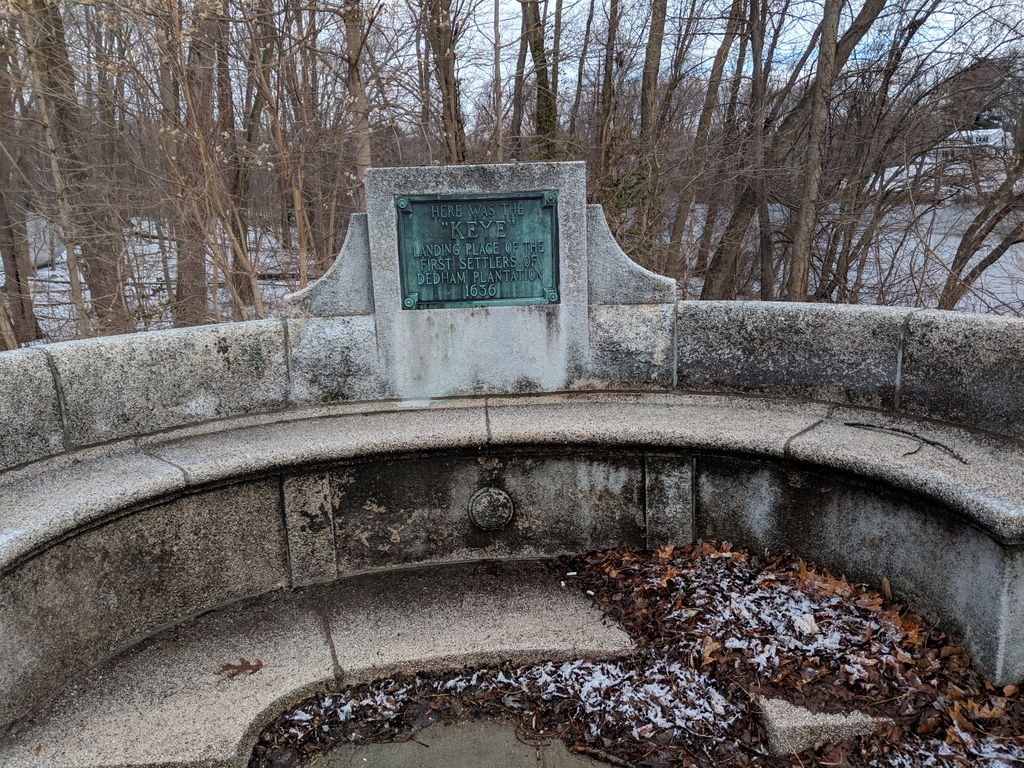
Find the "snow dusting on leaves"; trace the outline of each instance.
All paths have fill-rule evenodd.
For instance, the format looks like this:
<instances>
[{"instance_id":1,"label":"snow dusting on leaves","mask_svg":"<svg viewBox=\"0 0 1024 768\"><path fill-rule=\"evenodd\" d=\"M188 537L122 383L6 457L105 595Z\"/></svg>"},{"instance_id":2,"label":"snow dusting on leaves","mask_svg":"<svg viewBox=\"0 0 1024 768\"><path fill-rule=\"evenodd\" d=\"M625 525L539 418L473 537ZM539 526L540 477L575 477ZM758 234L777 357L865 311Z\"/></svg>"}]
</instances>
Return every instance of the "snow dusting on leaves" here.
<instances>
[{"instance_id":1,"label":"snow dusting on leaves","mask_svg":"<svg viewBox=\"0 0 1024 768\"><path fill-rule=\"evenodd\" d=\"M396 677L313 698L284 714L259 737L250 768L276 768L323 752L340 743L398 741L435 722L485 718L506 719L528 735L560 738L576 751L635 766L870 766L881 768L1024 766L1024 712L1016 685L996 688L971 668L969 658L954 641L886 597L815 568L786 553L765 560L725 545L700 544L682 549L667 545L653 552L618 549L567 560L559 582L591 598L630 633L640 648L634 656L617 659L585 659ZM890 722L877 734L834 744L822 744L796 758L768 755L762 724L749 705L756 695L778 696L816 712L862 711Z\"/></svg>"}]
</instances>

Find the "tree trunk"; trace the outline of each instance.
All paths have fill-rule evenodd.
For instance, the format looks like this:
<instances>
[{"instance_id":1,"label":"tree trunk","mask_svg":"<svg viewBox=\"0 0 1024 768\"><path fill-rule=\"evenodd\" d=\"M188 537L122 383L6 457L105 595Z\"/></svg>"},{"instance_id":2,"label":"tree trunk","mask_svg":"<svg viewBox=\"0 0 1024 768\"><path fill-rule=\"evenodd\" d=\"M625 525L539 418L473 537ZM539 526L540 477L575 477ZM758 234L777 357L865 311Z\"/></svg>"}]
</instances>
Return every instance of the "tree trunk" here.
<instances>
[{"instance_id":1,"label":"tree trunk","mask_svg":"<svg viewBox=\"0 0 1024 768\"><path fill-rule=\"evenodd\" d=\"M595 0L590 0L585 26L583 42L578 64L575 94L573 106L570 114L569 127L569 135L575 138L578 117L580 108L586 60L588 53L591 31L595 8Z\"/></svg>"},{"instance_id":2,"label":"tree trunk","mask_svg":"<svg viewBox=\"0 0 1024 768\"><path fill-rule=\"evenodd\" d=\"M432 50L435 67L435 74L442 98L442 132L445 140L446 158L449 163L461 163L466 161L466 146L464 120L461 107L460 88L455 69L456 57L455 52L459 37L452 17L451 0L426 0L426 36Z\"/></svg>"},{"instance_id":3,"label":"tree trunk","mask_svg":"<svg viewBox=\"0 0 1024 768\"><path fill-rule=\"evenodd\" d=\"M52 0L31 0L31 12L23 15L23 27L35 86L33 94L40 108L44 132L49 133L48 146L53 155L53 166L61 187L56 194L63 195L66 217L64 238L69 254L69 269L73 260L70 253L76 242L81 252L81 262L100 329L104 333L117 333L130 330L131 324L124 301L122 271L124 251L124 227L117 213L104 197L93 167L82 151L91 143L83 128L84 120L77 97L75 73L69 58L59 6Z\"/></svg>"},{"instance_id":4,"label":"tree trunk","mask_svg":"<svg viewBox=\"0 0 1024 768\"><path fill-rule=\"evenodd\" d=\"M362 49L364 42L364 34L362 4L360 0L344 0L342 8L346 34L346 84L349 95L349 109L352 115L352 126L355 145L355 169L358 187L355 202L358 209L365 208L365 173L372 163L369 118L369 105L361 71Z\"/></svg>"},{"instance_id":5,"label":"tree trunk","mask_svg":"<svg viewBox=\"0 0 1024 768\"><path fill-rule=\"evenodd\" d=\"M615 49L619 23L619 0L610 0L609 18L605 51L601 92L601 103L597 123L599 131L597 144L598 148L598 187L603 186L608 173L611 156L613 128L614 82Z\"/></svg>"},{"instance_id":6,"label":"tree trunk","mask_svg":"<svg viewBox=\"0 0 1024 768\"><path fill-rule=\"evenodd\" d=\"M16 204L23 196L20 191L23 187L16 177L18 170L7 148L15 145L13 86L9 41L4 29L0 29L0 256L4 268L5 280L0 308L10 323L9 348L39 339L39 331L34 312L29 280L32 270L29 253L27 230L23 205Z\"/></svg>"},{"instance_id":7,"label":"tree trunk","mask_svg":"<svg viewBox=\"0 0 1024 768\"><path fill-rule=\"evenodd\" d=\"M643 143L649 146L654 132L658 90L658 77L660 69L667 10L667 0L653 0L652 5L651 24L645 54L640 99L640 132Z\"/></svg>"},{"instance_id":8,"label":"tree trunk","mask_svg":"<svg viewBox=\"0 0 1024 768\"><path fill-rule=\"evenodd\" d=\"M550 86L547 58L545 48L545 30L540 16L538 0L523 0L522 7L534 69L536 85L536 102L535 125L538 144L538 157L543 160L552 159L555 155L557 123L557 110L554 94Z\"/></svg>"},{"instance_id":9,"label":"tree trunk","mask_svg":"<svg viewBox=\"0 0 1024 768\"><path fill-rule=\"evenodd\" d=\"M524 108L525 73L526 59L528 47L528 21L525 6L521 5L521 27L516 68L514 78L512 100L513 98L510 132L512 143L511 154L513 158L517 159L521 157L523 143L522 138L522 128Z\"/></svg>"},{"instance_id":10,"label":"tree trunk","mask_svg":"<svg viewBox=\"0 0 1024 768\"><path fill-rule=\"evenodd\" d=\"M790 301L806 301L811 257L823 170L829 115L829 105L833 82L839 19L842 8L842 0L825 0L815 79L806 147L801 200L792 237L793 242L786 287L786 298Z\"/></svg>"}]
</instances>

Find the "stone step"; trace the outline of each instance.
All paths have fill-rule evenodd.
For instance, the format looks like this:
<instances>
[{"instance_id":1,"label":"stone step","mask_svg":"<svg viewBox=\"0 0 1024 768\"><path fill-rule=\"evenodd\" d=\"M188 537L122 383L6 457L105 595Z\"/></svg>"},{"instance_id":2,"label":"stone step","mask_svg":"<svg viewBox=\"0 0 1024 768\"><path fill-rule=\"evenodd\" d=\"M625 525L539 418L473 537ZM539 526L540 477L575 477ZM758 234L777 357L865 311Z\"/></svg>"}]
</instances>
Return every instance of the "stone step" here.
<instances>
[{"instance_id":1,"label":"stone step","mask_svg":"<svg viewBox=\"0 0 1024 768\"><path fill-rule=\"evenodd\" d=\"M0 746L0 764L8 768L142 768L180 766L223 768L246 765L259 731L287 706L316 691L351 684L398 672L590 655L611 655L629 652L632 643L621 629L608 625L587 598L571 587L562 587L552 562L459 564L365 575L226 607L165 631L98 667L69 686L41 716L19 726ZM232 676L227 664L260 667Z\"/></svg>"}]
</instances>

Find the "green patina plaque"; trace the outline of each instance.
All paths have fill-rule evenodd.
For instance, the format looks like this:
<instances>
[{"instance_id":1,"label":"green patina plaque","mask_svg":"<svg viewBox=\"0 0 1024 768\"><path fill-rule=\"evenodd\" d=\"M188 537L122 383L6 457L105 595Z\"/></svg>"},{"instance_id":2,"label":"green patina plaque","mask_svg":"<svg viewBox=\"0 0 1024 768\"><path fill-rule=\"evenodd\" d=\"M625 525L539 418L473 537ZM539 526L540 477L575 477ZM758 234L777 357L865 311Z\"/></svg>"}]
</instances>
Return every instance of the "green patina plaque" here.
<instances>
[{"instance_id":1,"label":"green patina plaque","mask_svg":"<svg viewBox=\"0 0 1024 768\"><path fill-rule=\"evenodd\" d=\"M438 196L434 195L405 195L394 198L398 220L398 246L403 309L427 309L508 305L553 304L559 301L557 192L545 190L491 195Z\"/></svg>"}]
</instances>

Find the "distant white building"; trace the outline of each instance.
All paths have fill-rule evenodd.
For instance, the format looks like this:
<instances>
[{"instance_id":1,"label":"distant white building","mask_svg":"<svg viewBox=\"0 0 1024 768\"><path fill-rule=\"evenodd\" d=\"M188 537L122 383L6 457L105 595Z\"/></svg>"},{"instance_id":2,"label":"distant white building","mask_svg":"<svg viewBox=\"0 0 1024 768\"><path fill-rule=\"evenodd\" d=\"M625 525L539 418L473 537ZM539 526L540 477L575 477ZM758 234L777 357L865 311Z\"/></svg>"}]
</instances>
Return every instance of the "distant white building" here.
<instances>
[{"instance_id":1,"label":"distant white building","mask_svg":"<svg viewBox=\"0 0 1024 768\"><path fill-rule=\"evenodd\" d=\"M952 134L934 148L933 152L935 160L966 160L973 157L1000 156L1013 152L1014 147L1013 135L1001 128L971 130L959 131Z\"/></svg>"}]
</instances>

